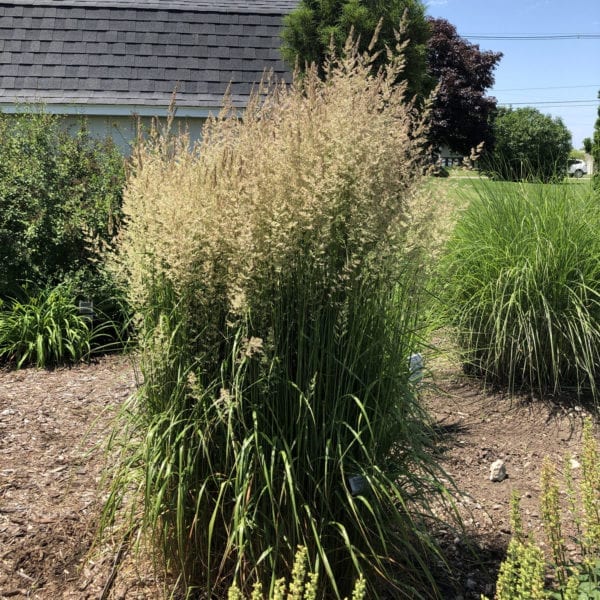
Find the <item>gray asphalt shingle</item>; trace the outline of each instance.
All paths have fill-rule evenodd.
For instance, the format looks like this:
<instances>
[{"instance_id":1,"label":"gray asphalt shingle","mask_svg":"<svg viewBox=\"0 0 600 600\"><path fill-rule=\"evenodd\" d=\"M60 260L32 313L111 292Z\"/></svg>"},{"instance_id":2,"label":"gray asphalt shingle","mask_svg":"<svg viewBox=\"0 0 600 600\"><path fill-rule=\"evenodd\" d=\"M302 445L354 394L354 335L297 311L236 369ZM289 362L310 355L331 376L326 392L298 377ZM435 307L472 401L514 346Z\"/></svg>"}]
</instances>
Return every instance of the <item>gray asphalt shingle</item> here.
<instances>
[{"instance_id":1,"label":"gray asphalt shingle","mask_svg":"<svg viewBox=\"0 0 600 600\"><path fill-rule=\"evenodd\" d=\"M295 7L297 0L148 0L144 2L125 0L0 0L0 103L43 100L48 103L129 104L156 106L168 105L174 88L178 84L177 105L198 107L218 106L229 83L234 104L245 104L253 83L260 81L264 71L273 71L276 77L289 78L289 71L281 60L279 49L282 18Z\"/></svg>"}]
</instances>

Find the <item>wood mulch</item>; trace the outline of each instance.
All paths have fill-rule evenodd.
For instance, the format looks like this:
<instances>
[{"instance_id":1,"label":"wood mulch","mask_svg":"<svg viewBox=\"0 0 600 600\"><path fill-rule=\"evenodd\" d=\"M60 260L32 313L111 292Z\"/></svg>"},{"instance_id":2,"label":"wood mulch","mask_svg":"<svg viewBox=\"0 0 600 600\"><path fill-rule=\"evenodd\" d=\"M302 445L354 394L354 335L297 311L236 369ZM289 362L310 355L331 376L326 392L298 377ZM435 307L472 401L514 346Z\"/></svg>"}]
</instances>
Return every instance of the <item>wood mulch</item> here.
<instances>
[{"instance_id":1,"label":"wood mulch","mask_svg":"<svg viewBox=\"0 0 600 600\"><path fill-rule=\"evenodd\" d=\"M132 363L124 357L108 356L90 364L52 370L0 371L0 599L154 599L164 598L164 592L148 561L136 561L134 555L119 553L119 546L93 544L103 492L99 483L107 458L101 447L119 408L137 385ZM425 400L437 423L443 443L439 455L443 465L462 492L456 505L465 522L465 530L460 536L448 528L443 544L454 571L458 588L448 598L479 598L480 593L492 594L497 568L510 537L509 504L512 490L521 492L525 526L542 539L539 503L541 463L546 455L561 465L567 452L577 458L581 449L582 407L574 405L562 410L544 403L524 403L516 399L483 392L478 384L466 379L454 367L440 372L437 391L424 393ZM499 484L489 481L489 465L498 458L505 461L509 477Z\"/></svg>"}]
</instances>

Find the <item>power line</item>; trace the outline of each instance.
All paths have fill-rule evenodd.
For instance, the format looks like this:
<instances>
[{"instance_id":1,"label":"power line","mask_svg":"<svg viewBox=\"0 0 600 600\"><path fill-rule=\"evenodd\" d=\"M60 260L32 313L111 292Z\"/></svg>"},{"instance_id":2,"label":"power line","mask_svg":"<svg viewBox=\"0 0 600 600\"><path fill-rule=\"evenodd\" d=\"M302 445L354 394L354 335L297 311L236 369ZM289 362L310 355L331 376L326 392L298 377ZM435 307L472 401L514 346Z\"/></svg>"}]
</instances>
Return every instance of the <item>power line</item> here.
<instances>
[{"instance_id":1,"label":"power line","mask_svg":"<svg viewBox=\"0 0 600 600\"><path fill-rule=\"evenodd\" d=\"M582 101L552 102L551 101L543 102L530 101L532 102L508 102L498 103L498 105L503 107L522 106L539 106L545 108L562 108L593 107L597 106L597 102Z\"/></svg>"},{"instance_id":2,"label":"power line","mask_svg":"<svg viewBox=\"0 0 600 600\"><path fill-rule=\"evenodd\" d=\"M473 40L504 40L527 41L567 40L577 39L588 40L600 39L600 34L596 33L569 33L565 34L462 34L463 36Z\"/></svg>"},{"instance_id":3,"label":"power line","mask_svg":"<svg viewBox=\"0 0 600 600\"><path fill-rule=\"evenodd\" d=\"M589 99L582 99L578 100L559 100L537 101L532 102L538 104L575 104L575 103L579 104L584 103L597 104L597 101L593 101ZM527 102L507 102L510 104L517 104L515 105L524 104L530 104Z\"/></svg>"},{"instance_id":4,"label":"power line","mask_svg":"<svg viewBox=\"0 0 600 600\"><path fill-rule=\"evenodd\" d=\"M596 88L600 89L600 83L598 84L581 85L563 86L557 86L535 87L514 88L496 89L492 90L494 93L499 92L523 91L544 90L572 89L591 88Z\"/></svg>"}]
</instances>

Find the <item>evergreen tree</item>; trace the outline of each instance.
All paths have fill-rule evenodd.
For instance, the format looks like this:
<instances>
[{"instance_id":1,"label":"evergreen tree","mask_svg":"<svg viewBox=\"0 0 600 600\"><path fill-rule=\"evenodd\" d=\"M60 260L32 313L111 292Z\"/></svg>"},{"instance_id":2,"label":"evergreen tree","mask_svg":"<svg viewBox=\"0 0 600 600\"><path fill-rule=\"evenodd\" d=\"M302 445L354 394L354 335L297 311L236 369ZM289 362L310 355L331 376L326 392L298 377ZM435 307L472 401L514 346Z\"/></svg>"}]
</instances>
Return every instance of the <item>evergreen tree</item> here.
<instances>
[{"instance_id":1,"label":"evergreen tree","mask_svg":"<svg viewBox=\"0 0 600 600\"><path fill-rule=\"evenodd\" d=\"M351 29L359 39L359 50L365 52L381 19L381 28L374 51L382 51L374 64L375 70L386 61L386 46L394 51L397 43L395 32L399 30L402 22L406 18L403 39L409 41L404 52L405 68L402 77L408 81L408 96L425 96L433 87L431 78L427 74L427 43L429 36L429 28L426 18L424 5L418 0L301 0L297 9L287 16L284 22L282 54L290 66L297 66L302 70L314 62L321 71L332 40L338 52L342 49Z\"/></svg>"}]
</instances>

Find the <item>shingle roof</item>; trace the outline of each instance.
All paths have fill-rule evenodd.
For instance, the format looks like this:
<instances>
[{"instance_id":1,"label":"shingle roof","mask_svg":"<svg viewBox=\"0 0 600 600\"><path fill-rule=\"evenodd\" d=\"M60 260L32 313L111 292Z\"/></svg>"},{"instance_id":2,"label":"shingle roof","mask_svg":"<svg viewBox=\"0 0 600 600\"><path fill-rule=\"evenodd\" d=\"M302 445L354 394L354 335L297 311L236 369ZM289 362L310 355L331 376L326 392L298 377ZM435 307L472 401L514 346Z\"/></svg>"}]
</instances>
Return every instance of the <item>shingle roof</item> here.
<instances>
[{"instance_id":1,"label":"shingle roof","mask_svg":"<svg viewBox=\"0 0 600 600\"><path fill-rule=\"evenodd\" d=\"M4 2L0 0L0 103L31 101L41 101L51 104L81 104L167 106L177 84L177 106L211 107L218 106L230 82L232 99L238 106L245 103L254 83L259 81L265 69L280 77L290 76L279 54L282 17L295 7L297 0L149 0L145 2L126 0L28 0Z\"/></svg>"}]
</instances>

